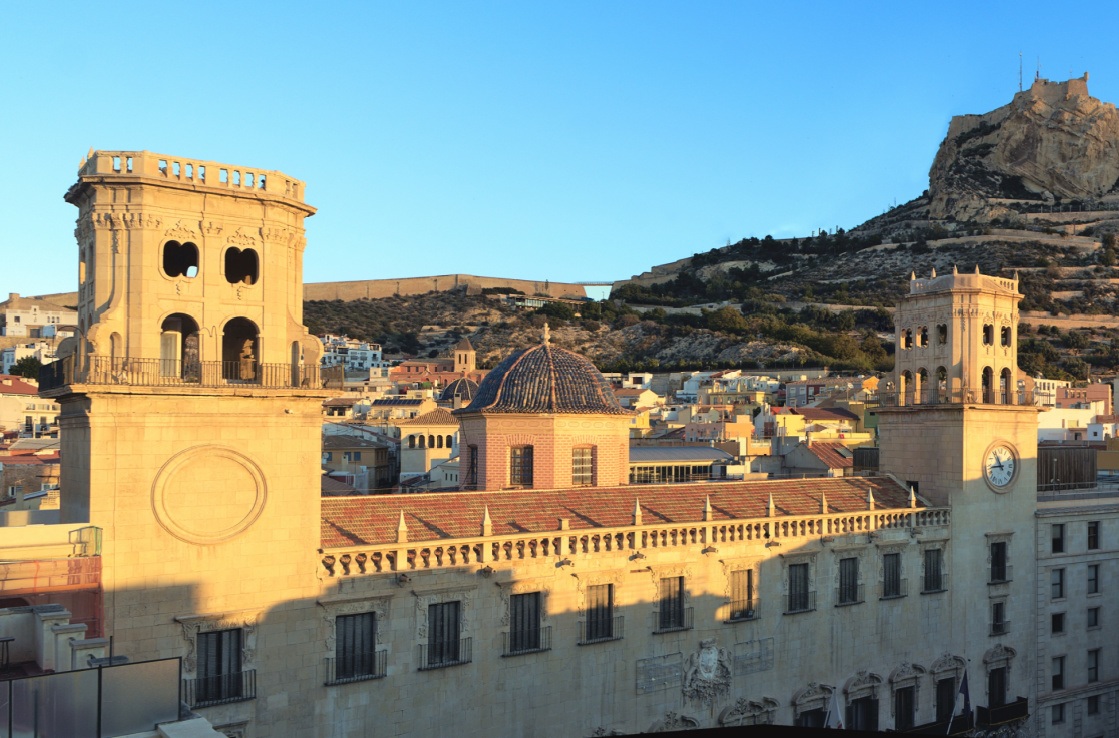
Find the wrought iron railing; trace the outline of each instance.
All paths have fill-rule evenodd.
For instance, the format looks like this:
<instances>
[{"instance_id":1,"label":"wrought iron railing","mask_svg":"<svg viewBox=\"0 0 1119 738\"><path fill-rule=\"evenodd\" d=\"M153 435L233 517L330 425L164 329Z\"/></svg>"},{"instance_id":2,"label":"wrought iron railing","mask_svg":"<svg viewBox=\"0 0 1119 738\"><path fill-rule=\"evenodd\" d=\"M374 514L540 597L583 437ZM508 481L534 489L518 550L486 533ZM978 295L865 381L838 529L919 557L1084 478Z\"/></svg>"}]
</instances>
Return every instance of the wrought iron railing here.
<instances>
[{"instance_id":1,"label":"wrought iron railing","mask_svg":"<svg viewBox=\"0 0 1119 738\"><path fill-rule=\"evenodd\" d=\"M792 614L812 611L816 609L816 591L794 591L787 594L787 606L784 614Z\"/></svg>"},{"instance_id":2,"label":"wrought iron railing","mask_svg":"<svg viewBox=\"0 0 1119 738\"><path fill-rule=\"evenodd\" d=\"M551 649L551 626L544 626L535 628L510 631L503 634L502 653L504 657L547 651Z\"/></svg>"},{"instance_id":3,"label":"wrought iron railing","mask_svg":"<svg viewBox=\"0 0 1119 738\"><path fill-rule=\"evenodd\" d=\"M864 602L864 585L857 585L853 586L849 585L838 587L836 593L836 606L844 606L858 604Z\"/></svg>"},{"instance_id":4,"label":"wrought iron railing","mask_svg":"<svg viewBox=\"0 0 1119 738\"><path fill-rule=\"evenodd\" d=\"M991 621L990 634L993 636L1004 635L1009 632L1010 624L1010 620L1005 619L998 621Z\"/></svg>"},{"instance_id":5,"label":"wrought iron railing","mask_svg":"<svg viewBox=\"0 0 1119 738\"><path fill-rule=\"evenodd\" d=\"M68 357L43 367L40 372L40 392L47 391L72 384L114 385L121 386L175 386L220 387L246 385L273 388L322 388L320 368L316 365L280 363L261 363L254 360L191 362L155 359L117 358L102 356L90 356L84 366L75 366L74 357Z\"/></svg>"},{"instance_id":6,"label":"wrought iron railing","mask_svg":"<svg viewBox=\"0 0 1119 738\"><path fill-rule=\"evenodd\" d=\"M1033 391L1019 390L1008 391L981 387L963 387L965 388L911 390L905 391L881 391L869 400L868 404L877 407L895 407L925 405L995 404L1000 405L1034 406L1040 401Z\"/></svg>"},{"instance_id":7,"label":"wrought iron railing","mask_svg":"<svg viewBox=\"0 0 1119 738\"><path fill-rule=\"evenodd\" d=\"M429 670L455 666L472 662L472 638L467 637L459 640L434 641L426 645L417 645L419 670Z\"/></svg>"},{"instance_id":8,"label":"wrought iron railing","mask_svg":"<svg viewBox=\"0 0 1119 738\"><path fill-rule=\"evenodd\" d=\"M659 634L692 629L694 621L694 608L689 607L687 608L682 608L671 611L658 611L656 615L657 628L652 632Z\"/></svg>"},{"instance_id":9,"label":"wrought iron railing","mask_svg":"<svg viewBox=\"0 0 1119 738\"><path fill-rule=\"evenodd\" d=\"M946 572L938 572L934 574L925 574L922 579L922 594L927 594L943 592L947 590L948 586L948 576Z\"/></svg>"},{"instance_id":10,"label":"wrought iron railing","mask_svg":"<svg viewBox=\"0 0 1119 738\"><path fill-rule=\"evenodd\" d=\"M340 657L326 657L326 665L327 669L325 685L333 685L382 678L386 676L387 657L387 650L358 652L346 654Z\"/></svg>"},{"instance_id":11,"label":"wrought iron railing","mask_svg":"<svg viewBox=\"0 0 1119 738\"><path fill-rule=\"evenodd\" d=\"M992 707L976 706L976 721L979 727L992 727L1027 718L1029 714L1029 706L1027 698L1019 696L1016 700L1005 705Z\"/></svg>"},{"instance_id":12,"label":"wrought iron railing","mask_svg":"<svg viewBox=\"0 0 1119 738\"><path fill-rule=\"evenodd\" d=\"M759 603L757 598L743 600L735 600L730 603L728 621L732 622L756 619L759 615L758 607Z\"/></svg>"},{"instance_id":13,"label":"wrought iron railing","mask_svg":"<svg viewBox=\"0 0 1119 738\"><path fill-rule=\"evenodd\" d=\"M880 599L891 599L905 597L908 593L908 580L903 578L892 581L885 581L881 583L881 590Z\"/></svg>"},{"instance_id":14,"label":"wrought iron railing","mask_svg":"<svg viewBox=\"0 0 1119 738\"><path fill-rule=\"evenodd\" d=\"M911 727L893 732L934 735L944 736L961 735L966 734L973 730L975 726L974 713L969 711L963 714L957 715L947 720L941 720Z\"/></svg>"},{"instance_id":15,"label":"wrought iron railing","mask_svg":"<svg viewBox=\"0 0 1119 738\"><path fill-rule=\"evenodd\" d=\"M624 616L619 615L612 618L585 620L579 622L579 636L578 645L586 645L622 639L624 634Z\"/></svg>"},{"instance_id":16,"label":"wrought iron railing","mask_svg":"<svg viewBox=\"0 0 1119 738\"><path fill-rule=\"evenodd\" d=\"M183 688L184 698L188 705L193 708L251 700L256 698L256 688L255 669L246 671L192 678L183 680Z\"/></svg>"},{"instance_id":17,"label":"wrought iron railing","mask_svg":"<svg viewBox=\"0 0 1119 738\"><path fill-rule=\"evenodd\" d=\"M991 565L989 584L1000 584L1012 581L1012 565L1007 564L997 565Z\"/></svg>"}]
</instances>

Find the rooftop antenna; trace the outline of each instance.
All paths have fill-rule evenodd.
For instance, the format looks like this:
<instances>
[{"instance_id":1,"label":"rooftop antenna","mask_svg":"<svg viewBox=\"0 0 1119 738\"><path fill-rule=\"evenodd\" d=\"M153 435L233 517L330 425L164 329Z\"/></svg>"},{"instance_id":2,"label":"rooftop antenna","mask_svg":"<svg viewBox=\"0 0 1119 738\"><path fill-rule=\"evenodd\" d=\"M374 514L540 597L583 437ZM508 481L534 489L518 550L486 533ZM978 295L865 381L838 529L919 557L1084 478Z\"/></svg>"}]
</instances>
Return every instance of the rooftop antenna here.
<instances>
[{"instance_id":1,"label":"rooftop antenna","mask_svg":"<svg viewBox=\"0 0 1119 738\"><path fill-rule=\"evenodd\" d=\"M1035 74L1035 79L1040 79L1040 56L1038 56L1037 59L1037 68Z\"/></svg>"},{"instance_id":2,"label":"rooftop antenna","mask_svg":"<svg viewBox=\"0 0 1119 738\"><path fill-rule=\"evenodd\" d=\"M1020 50L1019 55L1019 92L1023 91L1023 78L1022 53Z\"/></svg>"}]
</instances>

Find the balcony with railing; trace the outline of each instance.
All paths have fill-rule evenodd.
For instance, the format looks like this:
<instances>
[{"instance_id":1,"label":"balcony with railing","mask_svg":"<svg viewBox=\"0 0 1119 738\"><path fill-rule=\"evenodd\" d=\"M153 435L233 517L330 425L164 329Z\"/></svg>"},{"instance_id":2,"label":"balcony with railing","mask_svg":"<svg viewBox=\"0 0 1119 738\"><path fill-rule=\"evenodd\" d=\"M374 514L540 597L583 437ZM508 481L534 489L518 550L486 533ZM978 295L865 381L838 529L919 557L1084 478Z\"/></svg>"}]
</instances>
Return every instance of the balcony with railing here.
<instances>
[{"instance_id":1,"label":"balcony with railing","mask_svg":"<svg viewBox=\"0 0 1119 738\"><path fill-rule=\"evenodd\" d=\"M935 573L926 573L922 579L922 587L921 594L933 594L945 592L948 588L948 576L946 572L939 572Z\"/></svg>"},{"instance_id":2,"label":"balcony with railing","mask_svg":"<svg viewBox=\"0 0 1119 738\"><path fill-rule=\"evenodd\" d=\"M784 614L794 614L813 611L816 609L816 591L794 591L787 594L787 605Z\"/></svg>"},{"instance_id":3,"label":"balcony with railing","mask_svg":"<svg viewBox=\"0 0 1119 738\"><path fill-rule=\"evenodd\" d=\"M1011 621L1007 619L1001 620L993 620L990 625L990 636L1001 636L1006 634L1009 632Z\"/></svg>"},{"instance_id":4,"label":"balcony with railing","mask_svg":"<svg viewBox=\"0 0 1119 738\"><path fill-rule=\"evenodd\" d=\"M858 604L864 602L864 585L850 585L837 587L835 606L839 607Z\"/></svg>"},{"instance_id":5,"label":"balcony with railing","mask_svg":"<svg viewBox=\"0 0 1119 738\"><path fill-rule=\"evenodd\" d=\"M183 700L192 708L204 707L256 699L256 687L255 670L244 670L246 671L183 679Z\"/></svg>"},{"instance_id":6,"label":"balcony with railing","mask_svg":"<svg viewBox=\"0 0 1119 738\"><path fill-rule=\"evenodd\" d=\"M346 654L340 657L327 657L326 662L326 676L325 685L329 686L348 683L382 678L386 676L387 654L386 650L358 652Z\"/></svg>"},{"instance_id":7,"label":"balcony with railing","mask_svg":"<svg viewBox=\"0 0 1119 738\"><path fill-rule=\"evenodd\" d=\"M1009 390L987 387L954 387L896 391L884 390L868 399L867 407L885 408L975 404L1025 406L1036 406L1040 401L1031 390Z\"/></svg>"},{"instance_id":8,"label":"balcony with railing","mask_svg":"<svg viewBox=\"0 0 1119 738\"><path fill-rule=\"evenodd\" d=\"M551 625L527 629L517 629L502 634L502 657L508 657L547 651L551 649Z\"/></svg>"},{"instance_id":9,"label":"balcony with railing","mask_svg":"<svg viewBox=\"0 0 1119 738\"><path fill-rule=\"evenodd\" d=\"M992 564L989 577L989 584L1002 584L1010 582L1013 578L1012 565L1006 564Z\"/></svg>"},{"instance_id":10,"label":"balcony with railing","mask_svg":"<svg viewBox=\"0 0 1119 738\"><path fill-rule=\"evenodd\" d=\"M726 622L737 622L757 619L759 616L759 602L757 598L742 600L734 600L729 605L729 612Z\"/></svg>"},{"instance_id":11,"label":"balcony with railing","mask_svg":"<svg viewBox=\"0 0 1119 738\"><path fill-rule=\"evenodd\" d=\"M417 661L419 665L418 670L423 671L452 667L472 662L472 638L468 637L456 640L440 640L417 646Z\"/></svg>"},{"instance_id":12,"label":"balcony with railing","mask_svg":"<svg viewBox=\"0 0 1119 738\"><path fill-rule=\"evenodd\" d=\"M894 732L946 736L962 735L969 734L975 727L974 713L969 712L954 716L950 719L936 721L929 723L914 726L901 730L886 732Z\"/></svg>"},{"instance_id":13,"label":"balcony with railing","mask_svg":"<svg viewBox=\"0 0 1119 738\"><path fill-rule=\"evenodd\" d=\"M984 706L976 706L976 722L978 727L987 728L994 727L1029 718L1029 709L1028 698L1019 696L1015 701L999 706L988 707Z\"/></svg>"},{"instance_id":14,"label":"balcony with railing","mask_svg":"<svg viewBox=\"0 0 1119 738\"><path fill-rule=\"evenodd\" d=\"M694 626L694 608L688 607L684 608L658 611L656 619L657 626L653 633L658 634L668 633L687 630L691 630Z\"/></svg>"},{"instance_id":15,"label":"balcony with railing","mask_svg":"<svg viewBox=\"0 0 1119 738\"><path fill-rule=\"evenodd\" d=\"M908 580L904 578L893 580L888 580L881 583L879 599L894 599L906 597L908 594Z\"/></svg>"},{"instance_id":16,"label":"balcony with railing","mask_svg":"<svg viewBox=\"0 0 1119 738\"><path fill-rule=\"evenodd\" d=\"M600 618L579 621L579 636L578 645L588 645L612 641L621 640L624 635L624 616L619 615L609 618Z\"/></svg>"},{"instance_id":17,"label":"balcony with railing","mask_svg":"<svg viewBox=\"0 0 1119 738\"><path fill-rule=\"evenodd\" d=\"M224 361L190 362L158 359L113 358L104 356L90 356L84 366L78 366L71 355L40 369L40 393L75 384L152 387L191 387L210 388L246 386L251 387L321 389L320 366L314 364L264 363L253 361Z\"/></svg>"}]
</instances>

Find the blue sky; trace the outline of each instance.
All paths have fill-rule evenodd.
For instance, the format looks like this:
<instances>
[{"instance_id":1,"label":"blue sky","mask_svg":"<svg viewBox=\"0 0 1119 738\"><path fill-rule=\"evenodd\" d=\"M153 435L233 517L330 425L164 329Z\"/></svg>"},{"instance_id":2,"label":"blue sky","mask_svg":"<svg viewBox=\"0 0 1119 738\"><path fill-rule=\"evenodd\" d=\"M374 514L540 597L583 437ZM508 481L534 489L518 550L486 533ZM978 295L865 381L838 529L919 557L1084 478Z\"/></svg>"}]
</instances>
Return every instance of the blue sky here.
<instances>
[{"instance_id":1,"label":"blue sky","mask_svg":"<svg viewBox=\"0 0 1119 738\"><path fill-rule=\"evenodd\" d=\"M1119 58L1105 37L1119 19L1114 3L1087 3L1071 11L1040 3L867 3L467 2L257 3L7 3L0 6L0 127L6 145L0 163L0 297L76 289L75 209L61 200L88 148L144 150L286 172L307 182L307 200L320 211L308 221L307 282L460 273L560 281L618 279L746 236L802 236L819 228L851 227L921 193L952 114L985 112L1008 102L1017 90L1020 51L1028 85L1040 58L1042 76L1056 80L1091 72L1090 92L1104 101L1119 101Z\"/></svg>"}]
</instances>

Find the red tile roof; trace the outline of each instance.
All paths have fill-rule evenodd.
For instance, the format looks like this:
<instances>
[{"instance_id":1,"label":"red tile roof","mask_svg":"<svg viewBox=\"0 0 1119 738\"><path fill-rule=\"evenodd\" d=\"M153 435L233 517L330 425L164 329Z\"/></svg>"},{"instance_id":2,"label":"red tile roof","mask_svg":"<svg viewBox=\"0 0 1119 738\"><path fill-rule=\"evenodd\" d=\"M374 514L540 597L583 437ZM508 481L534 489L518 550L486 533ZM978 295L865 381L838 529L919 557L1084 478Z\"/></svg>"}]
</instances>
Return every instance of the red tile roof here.
<instances>
[{"instance_id":1,"label":"red tile roof","mask_svg":"<svg viewBox=\"0 0 1119 738\"><path fill-rule=\"evenodd\" d=\"M0 374L0 394L13 395L38 395L38 387L29 383L22 377L15 375L10 375Z\"/></svg>"},{"instance_id":2,"label":"red tile roof","mask_svg":"<svg viewBox=\"0 0 1119 738\"><path fill-rule=\"evenodd\" d=\"M853 468L853 460L851 452L844 444L837 442L814 441L807 445L807 449L831 469ZM846 451L846 456L841 450Z\"/></svg>"},{"instance_id":3,"label":"red tile roof","mask_svg":"<svg viewBox=\"0 0 1119 738\"><path fill-rule=\"evenodd\" d=\"M384 495L323 499L321 538L324 548L394 543L400 514L403 510L409 542L479 536L485 509L489 510L494 535L557 532L559 518L568 518L571 530L632 525L635 500L640 499L644 524L702 522L705 499L710 496L714 521L766 517L770 493L778 515L810 515L820 513L821 496L826 494L830 513L867 510L867 491L872 488L878 509L908 507L908 490L886 477L843 477L679 485L635 485L622 487L551 490L437 493L391 496Z\"/></svg>"},{"instance_id":4,"label":"red tile roof","mask_svg":"<svg viewBox=\"0 0 1119 738\"><path fill-rule=\"evenodd\" d=\"M836 421L855 421L859 420L859 416L846 409L840 408L823 408L802 407L791 410L795 414L800 415L808 420L821 421L825 421L829 420Z\"/></svg>"}]
</instances>

